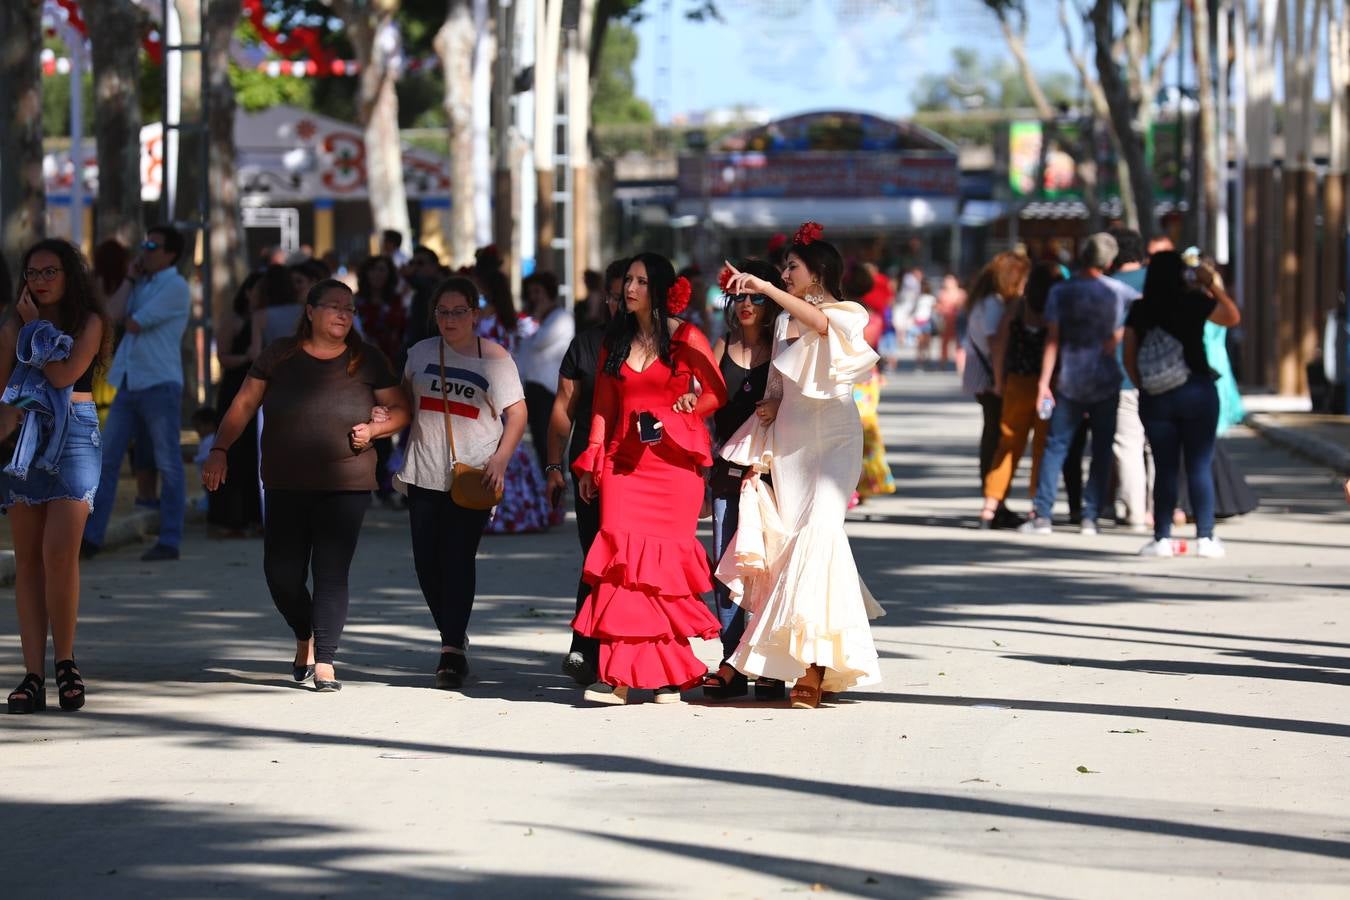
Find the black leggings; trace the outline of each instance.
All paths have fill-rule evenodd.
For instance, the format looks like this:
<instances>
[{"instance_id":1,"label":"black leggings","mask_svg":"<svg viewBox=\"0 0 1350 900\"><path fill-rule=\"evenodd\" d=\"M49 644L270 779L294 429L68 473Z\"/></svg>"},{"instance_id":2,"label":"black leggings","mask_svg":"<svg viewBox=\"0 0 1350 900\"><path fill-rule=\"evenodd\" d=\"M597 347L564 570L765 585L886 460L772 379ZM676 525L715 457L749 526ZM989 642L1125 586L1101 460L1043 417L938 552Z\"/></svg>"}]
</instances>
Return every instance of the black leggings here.
<instances>
[{"instance_id":1,"label":"black leggings","mask_svg":"<svg viewBox=\"0 0 1350 900\"><path fill-rule=\"evenodd\" d=\"M538 464L541 472L547 460L547 443L551 414L556 394L547 387L536 382L526 382L524 386L524 394L527 407L527 421Z\"/></svg>"},{"instance_id":2,"label":"black leggings","mask_svg":"<svg viewBox=\"0 0 1350 900\"><path fill-rule=\"evenodd\" d=\"M476 590L476 554L491 511L467 509L456 504L448 492L434 491L408 485L408 503L415 569L420 587L440 634L443 646L463 650Z\"/></svg>"},{"instance_id":3,"label":"black leggings","mask_svg":"<svg viewBox=\"0 0 1350 900\"><path fill-rule=\"evenodd\" d=\"M314 637L316 663L333 664L349 607L348 577L365 513L370 503L370 492L266 490L264 541L264 574L274 602L299 642ZM312 570L313 594L307 585Z\"/></svg>"},{"instance_id":4,"label":"black leggings","mask_svg":"<svg viewBox=\"0 0 1350 900\"><path fill-rule=\"evenodd\" d=\"M577 522L578 536L581 547L583 564L599 531L600 525L600 509L598 499L589 503L581 499L577 481L574 475L573 485L574 508ZM574 631L569 652L580 652L591 666L597 666L599 643L597 639L585 637ZM590 586L583 577L579 579L576 600L576 611L579 613L590 593Z\"/></svg>"}]
</instances>

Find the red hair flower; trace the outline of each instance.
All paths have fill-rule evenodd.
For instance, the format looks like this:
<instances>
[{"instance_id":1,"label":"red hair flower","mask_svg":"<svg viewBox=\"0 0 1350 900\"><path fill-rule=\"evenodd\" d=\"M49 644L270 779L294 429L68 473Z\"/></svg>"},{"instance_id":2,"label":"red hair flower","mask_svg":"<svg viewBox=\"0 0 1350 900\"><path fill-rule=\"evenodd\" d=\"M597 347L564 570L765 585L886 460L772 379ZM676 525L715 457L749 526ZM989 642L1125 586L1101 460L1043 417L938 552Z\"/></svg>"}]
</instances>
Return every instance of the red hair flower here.
<instances>
[{"instance_id":1,"label":"red hair flower","mask_svg":"<svg viewBox=\"0 0 1350 900\"><path fill-rule=\"evenodd\" d=\"M813 221L808 221L801 225L794 236L793 243L802 246L806 246L821 238L823 231L823 226Z\"/></svg>"},{"instance_id":2,"label":"red hair flower","mask_svg":"<svg viewBox=\"0 0 1350 900\"><path fill-rule=\"evenodd\" d=\"M692 292L691 284L687 278L680 276L675 281L669 290L667 296L667 311L673 315L678 315L685 311L689 304Z\"/></svg>"},{"instance_id":3,"label":"red hair flower","mask_svg":"<svg viewBox=\"0 0 1350 900\"><path fill-rule=\"evenodd\" d=\"M724 265L720 271L718 277L718 286L725 295L728 291L729 286L732 276L732 272L730 266Z\"/></svg>"},{"instance_id":4,"label":"red hair flower","mask_svg":"<svg viewBox=\"0 0 1350 900\"><path fill-rule=\"evenodd\" d=\"M769 238L767 246L768 254L771 256L777 253L785 247L787 243L787 238L785 234L781 233L776 233Z\"/></svg>"}]
</instances>

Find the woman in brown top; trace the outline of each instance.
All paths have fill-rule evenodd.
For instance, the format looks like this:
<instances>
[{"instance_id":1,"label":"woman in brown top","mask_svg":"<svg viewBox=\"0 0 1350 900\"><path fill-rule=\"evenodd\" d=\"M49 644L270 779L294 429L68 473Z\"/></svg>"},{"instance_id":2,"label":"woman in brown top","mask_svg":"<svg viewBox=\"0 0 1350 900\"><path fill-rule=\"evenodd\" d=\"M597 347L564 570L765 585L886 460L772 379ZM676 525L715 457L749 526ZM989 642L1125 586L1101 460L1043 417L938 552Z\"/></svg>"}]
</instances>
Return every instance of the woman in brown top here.
<instances>
[{"instance_id":1,"label":"woman in brown top","mask_svg":"<svg viewBox=\"0 0 1350 900\"><path fill-rule=\"evenodd\" d=\"M266 422L262 439L262 476L266 492L264 516L264 573L275 604L294 632L297 644L292 677L299 683L312 676L317 691L341 690L332 666L348 610L348 574L371 491L375 489L375 454L366 452L374 438L399 432L408 422L407 402L386 356L352 331L356 307L351 289L331 278L310 289L296 335L269 346L257 359L217 431L216 443L201 474L205 488L215 490L227 479L227 451L262 406ZM306 585L312 570L313 592Z\"/></svg>"}]
</instances>

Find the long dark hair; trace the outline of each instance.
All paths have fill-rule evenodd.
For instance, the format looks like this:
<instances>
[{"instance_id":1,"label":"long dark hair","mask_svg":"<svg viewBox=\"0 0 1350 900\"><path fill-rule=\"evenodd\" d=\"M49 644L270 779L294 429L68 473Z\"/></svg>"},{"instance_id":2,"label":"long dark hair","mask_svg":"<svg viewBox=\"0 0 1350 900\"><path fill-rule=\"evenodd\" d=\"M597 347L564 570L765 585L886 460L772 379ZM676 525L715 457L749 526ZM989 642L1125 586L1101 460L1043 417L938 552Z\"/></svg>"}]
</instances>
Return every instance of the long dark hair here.
<instances>
[{"instance_id":1,"label":"long dark hair","mask_svg":"<svg viewBox=\"0 0 1350 900\"><path fill-rule=\"evenodd\" d=\"M238 288L232 302L232 309L235 314L247 320L251 312L250 308L249 293L262 278L263 274L255 271L248 274Z\"/></svg>"},{"instance_id":2,"label":"long dark hair","mask_svg":"<svg viewBox=\"0 0 1350 900\"><path fill-rule=\"evenodd\" d=\"M71 243L56 237L40 241L29 248L23 256L16 299L22 295L31 258L39 252L46 252L54 255L59 259L65 280L65 290L59 304L55 323L60 330L73 338L79 335L92 317L97 317L103 325L102 342L95 361L101 366L106 361L111 345L111 330L101 300L94 290L92 280L82 253Z\"/></svg>"},{"instance_id":3,"label":"long dark hair","mask_svg":"<svg viewBox=\"0 0 1350 900\"><path fill-rule=\"evenodd\" d=\"M101 242L93 251L93 275L100 284L105 295L112 294L127 277L131 257L129 251L120 241L111 238Z\"/></svg>"},{"instance_id":4,"label":"long dark hair","mask_svg":"<svg viewBox=\"0 0 1350 900\"><path fill-rule=\"evenodd\" d=\"M510 335L517 331L517 312L511 293L510 280L502 270L503 262L494 245L477 249L475 253L475 263L469 273L492 307L497 319L498 326Z\"/></svg>"},{"instance_id":5,"label":"long dark hair","mask_svg":"<svg viewBox=\"0 0 1350 900\"><path fill-rule=\"evenodd\" d=\"M355 327L355 316L345 339L348 358L346 371L349 376L354 375L359 368L364 358L364 342ZM350 287L341 281L329 278L318 282L309 291L305 299L305 306L317 307L324 295L332 291L340 291L354 302L354 295ZM313 336L313 327L310 315L301 314L294 337L293 346L285 352L287 357Z\"/></svg>"},{"instance_id":6,"label":"long dark hair","mask_svg":"<svg viewBox=\"0 0 1350 900\"><path fill-rule=\"evenodd\" d=\"M844 261L838 249L827 241L817 239L808 244L794 242L788 247L787 253L796 255L810 273L818 280L824 290L839 301L845 299L842 282L844 270Z\"/></svg>"},{"instance_id":7,"label":"long dark hair","mask_svg":"<svg viewBox=\"0 0 1350 900\"><path fill-rule=\"evenodd\" d=\"M731 261L738 271L753 275L770 283L773 287L782 290L783 286L780 271L770 262L757 258ZM732 295L724 294L723 314L727 329L729 340L744 340L742 327L736 312L736 301L740 295ZM772 342L774 324L781 309L773 299L766 297L764 306L763 332L763 340Z\"/></svg>"},{"instance_id":8,"label":"long dark hair","mask_svg":"<svg viewBox=\"0 0 1350 900\"><path fill-rule=\"evenodd\" d=\"M1050 290L1055 284L1065 279L1058 264L1049 262L1041 262L1035 266L1028 277L1023 296L1026 306L1039 316L1044 313Z\"/></svg>"},{"instance_id":9,"label":"long dark hair","mask_svg":"<svg viewBox=\"0 0 1350 900\"><path fill-rule=\"evenodd\" d=\"M395 308L401 305L401 299L398 290L398 272L392 260L388 256L376 255L368 258L361 265L358 274L358 294L362 299L389 308ZM370 272L376 265L383 265L387 273L386 283L378 296L374 293L370 279Z\"/></svg>"},{"instance_id":10,"label":"long dark hair","mask_svg":"<svg viewBox=\"0 0 1350 900\"><path fill-rule=\"evenodd\" d=\"M672 263L666 257L650 252L642 252L633 257L629 264L629 273L634 264L641 263L646 269L658 358L668 367L672 364L669 329L666 324L668 316L668 293L676 278ZM633 340L639 331L637 318L623 302L608 329L603 343L608 353L604 373L622 379L621 367L628 358ZM625 275L625 283L630 275Z\"/></svg>"},{"instance_id":11,"label":"long dark hair","mask_svg":"<svg viewBox=\"0 0 1350 900\"><path fill-rule=\"evenodd\" d=\"M262 271L259 289L261 295L260 308L268 308L276 306L293 305L301 301L295 295L288 267L280 264L270 264Z\"/></svg>"}]
</instances>

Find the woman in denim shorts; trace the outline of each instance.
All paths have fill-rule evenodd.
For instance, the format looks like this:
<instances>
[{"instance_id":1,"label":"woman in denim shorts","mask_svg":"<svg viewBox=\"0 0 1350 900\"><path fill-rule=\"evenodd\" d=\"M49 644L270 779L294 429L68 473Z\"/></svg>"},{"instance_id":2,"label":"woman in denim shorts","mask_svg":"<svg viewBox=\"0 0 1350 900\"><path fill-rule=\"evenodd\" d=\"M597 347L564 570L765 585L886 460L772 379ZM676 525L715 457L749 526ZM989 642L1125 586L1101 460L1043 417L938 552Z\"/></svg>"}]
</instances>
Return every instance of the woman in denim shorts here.
<instances>
[{"instance_id":1,"label":"woman in denim shorts","mask_svg":"<svg viewBox=\"0 0 1350 900\"><path fill-rule=\"evenodd\" d=\"M101 442L92 390L95 369L106 359L109 330L80 251L65 241L52 239L36 243L24 256L16 305L0 327L0 382L8 383L0 411L0 438L20 428L18 447L0 475L0 505L11 519L16 565L16 600L26 679L8 696L9 713L30 713L46 709L45 658L49 627L53 640L58 699L62 710L77 710L85 704L85 687L73 657L79 593L79 551L85 523L91 511L101 472Z\"/></svg>"}]
</instances>

